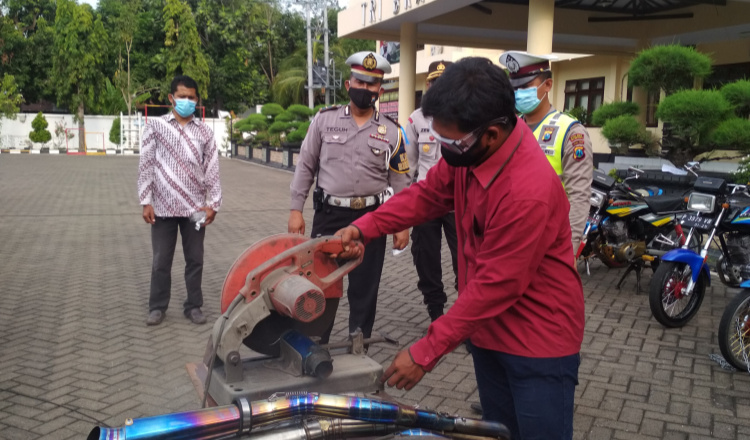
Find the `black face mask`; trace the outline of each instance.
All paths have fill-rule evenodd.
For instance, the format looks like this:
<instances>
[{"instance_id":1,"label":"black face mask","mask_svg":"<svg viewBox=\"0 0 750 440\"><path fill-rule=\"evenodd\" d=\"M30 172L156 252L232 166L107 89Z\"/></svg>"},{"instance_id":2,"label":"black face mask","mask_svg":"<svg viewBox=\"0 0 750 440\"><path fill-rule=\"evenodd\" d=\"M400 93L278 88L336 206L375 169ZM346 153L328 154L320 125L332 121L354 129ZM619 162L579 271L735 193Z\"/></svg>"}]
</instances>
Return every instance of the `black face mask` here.
<instances>
[{"instance_id":1,"label":"black face mask","mask_svg":"<svg viewBox=\"0 0 750 440\"><path fill-rule=\"evenodd\" d=\"M476 140L478 141L462 154L455 153L441 146L441 152L442 156L449 165L455 167L468 167L477 164L487 152L487 148L481 145L481 139L483 136Z\"/></svg>"},{"instance_id":2,"label":"black face mask","mask_svg":"<svg viewBox=\"0 0 750 440\"><path fill-rule=\"evenodd\" d=\"M357 107L364 110L369 108L373 106L378 99L379 93L377 92L373 92L367 89L363 88L359 88L349 87L348 94L353 104Z\"/></svg>"}]
</instances>

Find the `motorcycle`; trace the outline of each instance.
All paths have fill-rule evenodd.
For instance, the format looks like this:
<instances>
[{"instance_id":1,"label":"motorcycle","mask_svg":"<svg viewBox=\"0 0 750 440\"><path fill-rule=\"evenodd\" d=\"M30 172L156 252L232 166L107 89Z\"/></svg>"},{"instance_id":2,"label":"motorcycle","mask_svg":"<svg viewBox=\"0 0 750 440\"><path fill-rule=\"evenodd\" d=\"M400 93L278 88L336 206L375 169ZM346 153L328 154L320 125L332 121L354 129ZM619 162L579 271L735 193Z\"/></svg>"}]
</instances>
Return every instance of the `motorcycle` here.
<instances>
[{"instance_id":1,"label":"motorcycle","mask_svg":"<svg viewBox=\"0 0 750 440\"><path fill-rule=\"evenodd\" d=\"M709 234L699 252L684 246L669 252L662 257L662 262L651 280L649 292L649 302L652 313L658 322L667 327L681 327L688 323L697 312L703 300L706 288L710 283L710 271L707 262L709 249L715 238L719 241L722 256L718 266L731 267L734 272L732 276L740 280L750 278L750 195L744 185L727 184L724 179L707 177L698 177L694 184L693 190L688 199L688 209L690 213L682 217L683 228L689 228L688 241L693 237Z\"/></svg>"},{"instance_id":2,"label":"motorcycle","mask_svg":"<svg viewBox=\"0 0 750 440\"><path fill-rule=\"evenodd\" d=\"M746 371L750 372L750 335L748 334L750 330L750 280L741 282L742 291L734 297L726 307L720 321L718 335L720 350L725 360L734 367L741 371Z\"/></svg>"},{"instance_id":3,"label":"motorcycle","mask_svg":"<svg viewBox=\"0 0 750 440\"><path fill-rule=\"evenodd\" d=\"M616 286L619 289L629 273L635 270L637 290L640 291L641 272L647 260L655 271L659 263L659 257L668 251L684 244L686 238L676 216L685 212L684 196L666 196L660 188L648 187L639 189L631 187L630 182L639 178L645 171L629 167L630 176L620 183L598 170L594 172L590 201L591 206L582 241L575 258L582 257L589 273L589 259L594 255L608 267L616 268L628 267Z\"/></svg>"}]
</instances>

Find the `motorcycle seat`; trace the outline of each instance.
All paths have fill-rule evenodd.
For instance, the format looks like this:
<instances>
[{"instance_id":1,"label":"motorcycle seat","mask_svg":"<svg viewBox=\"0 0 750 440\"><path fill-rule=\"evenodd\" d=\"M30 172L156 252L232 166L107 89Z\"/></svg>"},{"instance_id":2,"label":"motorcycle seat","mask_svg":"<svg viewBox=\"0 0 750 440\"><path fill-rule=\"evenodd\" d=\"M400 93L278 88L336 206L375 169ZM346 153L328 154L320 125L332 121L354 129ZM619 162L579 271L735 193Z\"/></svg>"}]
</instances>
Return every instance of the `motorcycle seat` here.
<instances>
[{"instance_id":1,"label":"motorcycle seat","mask_svg":"<svg viewBox=\"0 0 750 440\"><path fill-rule=\"evenodd\" d=\"M686 205L683 196L678 196L669 195L665 196L655 196L644 198L644 200L651 210L653 212L657 214L674 212L678 211L682 211L686 209Z\"/></svg>"}]
</instances>

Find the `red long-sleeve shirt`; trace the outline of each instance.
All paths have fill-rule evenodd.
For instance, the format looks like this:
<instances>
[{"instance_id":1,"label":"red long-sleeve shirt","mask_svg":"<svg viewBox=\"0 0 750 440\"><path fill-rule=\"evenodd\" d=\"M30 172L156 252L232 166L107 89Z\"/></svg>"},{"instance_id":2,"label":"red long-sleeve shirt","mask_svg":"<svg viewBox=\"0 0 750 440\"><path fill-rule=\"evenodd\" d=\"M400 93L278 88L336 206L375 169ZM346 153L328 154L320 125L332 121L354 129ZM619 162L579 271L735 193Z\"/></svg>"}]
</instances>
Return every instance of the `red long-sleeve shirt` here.
<instances>
[{"instance_id":1,"label":"red long-sleeve shirt","mask_svg":"<svg viewBox=\"0 0 750 440\"><path fill-rule=\"evenodd\" d=\"M459 294L455 303L444 316L432 323L427 334L410 348L414 361L430 371L440 358L468 338L478 347L526 357L559 357L579 353L582 341L584 324L584 306L582 285L572 257L571 232L568 217L569 206L564 189L527 125L519 120L508 139L491 157L477 167L465 168L450 167L443 159L430 170L425 179L399 193L378 209L354 222L366 241L379 236L394 233L443 215L455 208L459 248Z\"/></svg>"}]
</instances>

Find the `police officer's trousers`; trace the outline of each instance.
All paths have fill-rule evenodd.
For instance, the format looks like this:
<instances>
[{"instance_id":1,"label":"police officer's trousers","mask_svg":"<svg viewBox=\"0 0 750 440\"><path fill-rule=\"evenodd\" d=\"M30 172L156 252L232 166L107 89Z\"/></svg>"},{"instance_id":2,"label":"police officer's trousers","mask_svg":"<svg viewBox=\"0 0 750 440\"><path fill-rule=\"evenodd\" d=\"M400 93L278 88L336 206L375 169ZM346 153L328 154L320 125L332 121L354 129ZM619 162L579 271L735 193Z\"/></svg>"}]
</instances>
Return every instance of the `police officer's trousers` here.
<instances>
[{"instance_id":1,"label":"police officer's trousers","mask_svg":"<svg viewBox=\"0 0 750 440\"><path fill-rule=\"evenodd\" d=\"M370 242L365 248L363 262L348 274L349 283L347 293L350 308L349 323L349 333L360 327L365 338L370 337L373 329L377 304L377 298L384 260L387 237L383 236ZM324 205L321 209L314 214L311 236L315 237L323 235L331 235L350 224L367 213L375 210L378 206L374 206L359 210ZM328 343L332 327L321 336L321 343Z\"/></svg>"},{"instance_id":2,"label":"police officer's trousers","mask_svg":"<svg viewBox=\"0 0 750 440\"><path fill-rule=\"evenodd\" d=\"M454 276L457 277L458 268L457 259L457 240L455 220L455 213L451 212L443 216L414 227L411 234L412 242L412 254L418 277L418 289L422 292L425 305L442 306L447 302L447 297L442 280L442 268L441 247L443 230L445 232L446 240L451 254ZM454 286L457 290L456 282L457 278L454 278Z\"/></svg>"}]
</instances>

